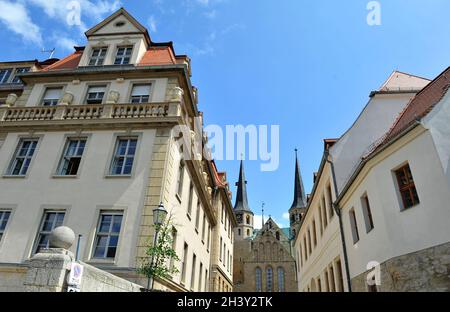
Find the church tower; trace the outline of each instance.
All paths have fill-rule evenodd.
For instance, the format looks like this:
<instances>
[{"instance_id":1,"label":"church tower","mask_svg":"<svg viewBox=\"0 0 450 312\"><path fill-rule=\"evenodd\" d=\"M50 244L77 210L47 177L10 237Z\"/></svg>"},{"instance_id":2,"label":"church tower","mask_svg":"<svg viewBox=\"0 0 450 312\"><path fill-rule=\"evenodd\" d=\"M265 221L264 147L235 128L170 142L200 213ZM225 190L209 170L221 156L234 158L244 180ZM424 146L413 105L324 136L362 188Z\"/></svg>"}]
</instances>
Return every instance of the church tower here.
<instances>
[{"instance_id":1,"label":"church tower","mask_svg":"<svg viewBox=\"0 0 450 312\"><path fill-rule=\"evenodd\" d=\"M252 236L253 234L253 229L254 215L249 207L248 203L246 186L247 182L245 178L244 168L243 165L243 161L241 160L239 176L239 180L236 184L237 190L236 202L234 207L234 211L237 219L238 225L235 229L235 240L243 240Z\"/></svg>"},{"instance_id":2,"label":"church tower","mask_svg":"<svg viewBox=\"0 0 450 312\"><path fill-rule=\"evenodd\" d=\"M297 148L295 151L296 156L295 163L295 170L294 193L294 197L292 205L289 210L290 224L290 232L291 238L295 236L298 232L302 218L306 210L307 202L299 165L297 154Z\"/></svg>"}]
</instances>

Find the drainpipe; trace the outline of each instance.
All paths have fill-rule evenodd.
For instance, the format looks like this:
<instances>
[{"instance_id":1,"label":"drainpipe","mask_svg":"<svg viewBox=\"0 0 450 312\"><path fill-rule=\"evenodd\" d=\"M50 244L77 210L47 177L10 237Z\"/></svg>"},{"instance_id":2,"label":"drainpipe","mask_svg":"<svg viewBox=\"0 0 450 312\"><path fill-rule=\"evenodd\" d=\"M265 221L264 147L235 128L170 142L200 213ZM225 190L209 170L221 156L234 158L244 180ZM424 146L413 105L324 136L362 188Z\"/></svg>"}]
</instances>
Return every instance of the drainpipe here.
<instances>
[{"instance_id":1,"label":"drainpipe","mask_svg":"<svg viewBox=\"0 0 450 312\"><path fill-rule=\"evenodd\" d=\"M351 284L350 273L348 258L346 244L341 213L341 210L337 202L336 202L332 204L337 216L338 216L339 222L340 231L342 244L344 260L346 274L346 278L348 290L350 292L352 292L352 288ZM326 158L326 162L330 163L332 174L333 182L336 198L338 197L338 190L335 173L334 164L329 158L330 155L328 150L325 151Z\"/></svg>"}]
</instances>

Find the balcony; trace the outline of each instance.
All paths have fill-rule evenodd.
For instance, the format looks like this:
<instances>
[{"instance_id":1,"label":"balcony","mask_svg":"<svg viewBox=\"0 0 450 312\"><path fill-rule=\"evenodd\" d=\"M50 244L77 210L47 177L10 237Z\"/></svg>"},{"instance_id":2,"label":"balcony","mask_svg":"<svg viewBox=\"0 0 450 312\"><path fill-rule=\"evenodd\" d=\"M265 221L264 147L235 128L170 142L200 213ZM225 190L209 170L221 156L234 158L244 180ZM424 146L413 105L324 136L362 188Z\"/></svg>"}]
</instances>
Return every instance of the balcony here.
<instances>
[{"instance_id":1,"label":"balcony","mask_svg":"<svg viewBox=\"0 0 450 312\"><path fill-rule=\"evenodd\" d=\"M67 123L79 121L94 121L97 123L107 122L136 121L145 119L145 121L162 121L162 119L169 119L173 117L177 118L181 116L181 102L163 102L161 103L131 104L104 104L68 105L46 106L24 107L0 107L0 123L3 127L11 123L32 123L46 121L55 121Z\"/></svg>"}]
</instances>

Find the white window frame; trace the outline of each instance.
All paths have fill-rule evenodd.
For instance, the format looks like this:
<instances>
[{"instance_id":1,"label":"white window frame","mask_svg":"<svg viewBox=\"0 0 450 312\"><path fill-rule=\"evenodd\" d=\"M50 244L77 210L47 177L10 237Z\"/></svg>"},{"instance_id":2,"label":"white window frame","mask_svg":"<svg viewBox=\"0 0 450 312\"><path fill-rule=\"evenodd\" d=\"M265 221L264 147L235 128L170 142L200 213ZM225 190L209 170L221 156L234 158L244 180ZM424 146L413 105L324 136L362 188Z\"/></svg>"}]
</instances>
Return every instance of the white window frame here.
<instances>
[{"instance_id":1,"label":"white window frame","mask_svg":"<svg viewBox=\"0 0 450 312\"><path fill-rule=\"evenodd\" d=\"M15 83L19 84L22 83L21 79L15 75L19 74L26 73L30 71L32 69L29 67L17 67L19 68L15 68L14 72L14 76L12 80L11 79L11 83Z\"/></svg>"},{"instance_id":2,"label":"white window frame","mask_svg":"<svg viewBox=\"0 0 450 312\"><path fill-rule=\"evenodd\" d=\"M104 85L89 85L86 92L85 103L91 105L102 104L105 98L105 96L107 92L107 86L106 84ZM97 88L102 88L104 89L103 92L99 91L92 92L91 90ZM90 94L96 95L94 96L96 97L90 98ZM100 94L102 94L101 96L100 98ZM88 102L91 101L91 103Z\"/></svg>"},{"instance_id":3,"label":"white window frame","mask_svg":"<svg viewBox=\"0 0 450 312\"><path fill-rule=\"evenodd\" d=\"M139 140L139 136L117 136L116 140L111 161L110 165L109 174L111 176L130 176L132 175L135 164L138 146ZM127 140L126 150L124 155L119 155L118 150L120 145L120 141L124 141ZM120 173L115 173L114 168L115 168L115 164L119 159L123 159L122 165ZM132 158L131 169L129 173L124 173L126 161L130 158ZM136 142L134 150L134 154L129 154L130 144L131 140L135 140Z\"/></svg>"},{"instance_id":4,"label":"white window frame","mask_svg":"<svg viewBox=\"0 0 450 312\"><path fill-rule=\"evenodd\" d=\"M11 160L7 171L7 175L10 176L25 177L30 169L31 165L39 145L39 138L20 138L13 156ZM28 147L25 155L18 155L22 149L24 142L35 142L35 146L31 153L31 149L32 148ZM14 174L13 172L19 159L23 160L18 173ZM28 164L24 173L24 165L28 160Z\"/></svg>"},{"instance_id":5,"label":"white window frame","mask_svg":"<svg viewBox=\"0 0 450 312\"><path fill-rule=\"evenodd\" d=\"M96 48L92 48L91 54L88 62L88 66L101 66L103 65L106 58L108 48L106 47L94 47ZM99 51L98 55L94 56L95 51ZM91 64L92 61L94 61L94 64ZM103 52L103 56L102 54Z\"/></svg>"},{"instance_id":6,"label":"white window frame","mask_svg":"<svg viewBox=\"0 0 450 312\"><path fill-rule=\"evenodd\" d=\"M12 211L9 209L0 209L0 243L1 243L7 227L10 219L11 219ZM3 225L4 223L4 227Z\"/></svg>"},{"instance_id":7,"label":"white window frame","mask_svg":"<svg viewBox=\"0 0 450 312\"><path fill-rule=\"evenodd\" d=\"M77 176L80 170L83 155L86 148L88 138L86 137L68 137L66 140L63 152L61 156L61 158L59 162L56 174L58 176ZM79 160L77 171L75 174L65 174L62 172L65 166L66 162L69 162L74 158L80 159ZM75 153L74 155L70 155L68 154L70 145L70 143L76 141L77 143L75 149ZM82 148L82 150L81 155L77 155L80 148ZM81 146L81 142L84 141L84 145Z\"/></svg>"},{"instance_id":8,"label":"white window frame","mask_svg":"<svg viewBox=\"0 0 450 312\"><path fill-rule=\"evenodd\" d=\"M124 218L124 211L120 210L121 211L110 211L106 210L104 211L100 211L95 232L94 241L92 251L92 259L99 260L115 260L119 247L121 234L123 226ZM96 256L96 250L98 246L99 238L107 236L107 242L104 251L103 256L100 257ZM109 227L108 232L100 232L101 223L104 216L112 216L112 218ZM117 243L115 252L114 257L108 257L108 250L111 246L110 245L110 241L112 236L117 237ZM113 224L114 224L113 219L119 216L121 217L120 223L120 227L118 232L112 232Z\"/></svg>"},{"instance_id":9,"label":"white window frame","mask_svg":"<svg viewBox=\"0 0 450 312\"><path fill-rule=\"evenodd\" d=\"M38 232L36 236L35 241L33 245L32 255L33 255L39 252L39 243L41 239L42 236L48 236L52 233L50 232L57 227L64 225L66 210L44 210L39 227ZM52 223L51 230L48 231L44 229L45 222L47 218L46 217L50 214L55 214L56 216ZM58 216L62 214L62 219L60 224L58 224ZM45 249L49 247L49 241L47 241Z\"/></svg>"},{"instance_id":10,"label":"white window frame","mask_svg":"<svg viewBox=\"0 0 450 312\"><path fill-rule=\"evenodd\" d=\"M132 85L129 102L135 104L150 103L151 96L152 90L152 83L136 83ZM148 92L147 94L135 91L136 89L134 88L138 88L140 87L148 87Z\"/></svg>"},{"instance_id":11,"label":"white window frame","mask_svg":"<svg viewBox=\"0 0 450 312\"><path fill-rule=\"evenodd\" d=\"M44 91L41 102L40 102L42 106L56 106L59 102L63 93L63 87L57 86L53 87L46 87L46 89ZM52 97L46 98L47 94L47 92L50 92L50 90L59 90L59 96L58 98L54 98Z\"/></svg>"},{"instance_id":12,"label":"white window frame","mask_svg":"<svg viewBox=\"0 0 450 312\"><path fill-rule=\"evenodd\" d=\"M0 69L0 84L4 84L8 83L9 80L12 74L13 70L13 68L2 68L4 69Z\"/></svg>"},{"instance_id":13,"label":"white window frame","mask_svg":"<svg viewBox=\"0 0 450 312\"><path fill-rule=\"evenodd\" d=\"M118 46L116 52L114 60L114 65L126 65L130 64L133 52L133 48L135 48L131 45L127 45L125 46ZM124 48L124 52L123 53L119 55L119 51ZM128 57L128 61L127 62L125 61ZM129 54L126 53L130 50ZM120 60L119 61L119 62L116 61Z\"/></svg>"}]
</instances>

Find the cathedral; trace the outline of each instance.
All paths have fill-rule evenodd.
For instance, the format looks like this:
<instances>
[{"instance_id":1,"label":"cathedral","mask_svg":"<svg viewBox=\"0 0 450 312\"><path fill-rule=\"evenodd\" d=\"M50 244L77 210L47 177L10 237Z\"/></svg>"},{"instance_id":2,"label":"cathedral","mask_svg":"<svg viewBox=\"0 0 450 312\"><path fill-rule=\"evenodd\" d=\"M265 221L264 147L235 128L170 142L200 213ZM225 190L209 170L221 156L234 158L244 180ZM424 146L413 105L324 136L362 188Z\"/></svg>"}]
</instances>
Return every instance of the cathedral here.
<instances>
[{"instance_id":1,"label":"cathedral","mask_svg":"<svg viewBox=\"0 0 450 312\"><path fill-rule=\"evenodd\" d=\"M301 218L306 208L306 199L298 161L296 155L294 191L294 201L289 211L290 221L290 228L280 228L270 216L265 223L263 218L262 229L254 229L254 214L249 206L247 196L247 184L242 160L240 166L239 179L237 183L237 193L234 211L239 225L235 229L233 274L234 278L234 291L239 292L297 292L297 272L292 243L300 225Z\"/></svg>"}]
</instances>

